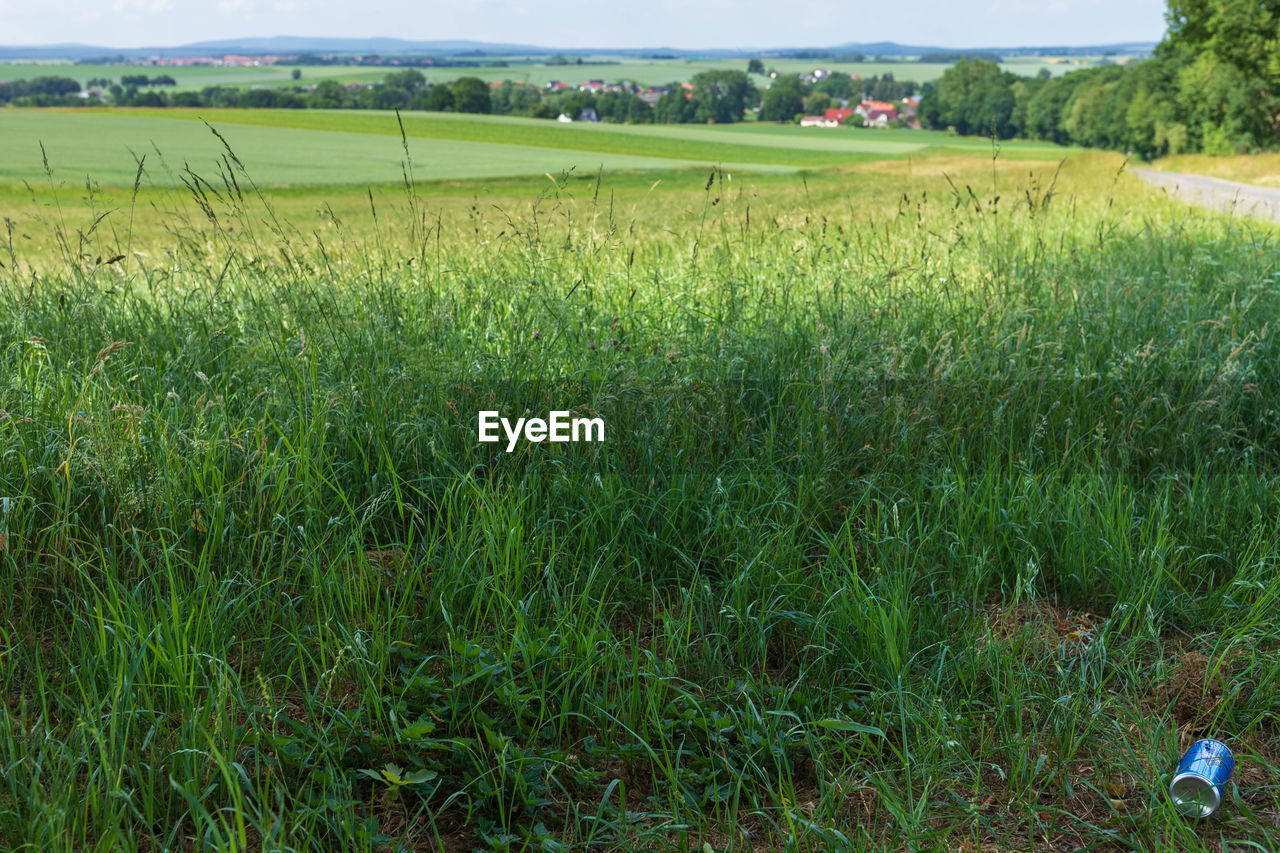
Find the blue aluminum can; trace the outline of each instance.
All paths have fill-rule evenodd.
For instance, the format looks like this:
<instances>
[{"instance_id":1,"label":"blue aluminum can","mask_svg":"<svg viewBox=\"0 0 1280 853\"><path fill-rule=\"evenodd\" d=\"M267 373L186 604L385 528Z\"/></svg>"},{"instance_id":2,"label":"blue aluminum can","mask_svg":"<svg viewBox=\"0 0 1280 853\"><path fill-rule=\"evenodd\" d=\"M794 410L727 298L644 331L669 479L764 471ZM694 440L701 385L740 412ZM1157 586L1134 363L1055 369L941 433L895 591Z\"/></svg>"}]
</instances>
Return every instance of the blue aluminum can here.
<instances>
[{"instance_id":1,"label":"blue aluminum can","mask_svg":"<svg viewBox=\"0 0 1280 853\"><path fill-rule=\"evenodd\" d=\"M1226 784L1234 769L1235 762L1230 749L1224 744L1216 740L1204 739L1195 742L1182 757L1170 785L1170 794L1178 811L1187 816L1201 818L1207 817L1214 813L1222 803Z\"/></svg>"}]
</instances>

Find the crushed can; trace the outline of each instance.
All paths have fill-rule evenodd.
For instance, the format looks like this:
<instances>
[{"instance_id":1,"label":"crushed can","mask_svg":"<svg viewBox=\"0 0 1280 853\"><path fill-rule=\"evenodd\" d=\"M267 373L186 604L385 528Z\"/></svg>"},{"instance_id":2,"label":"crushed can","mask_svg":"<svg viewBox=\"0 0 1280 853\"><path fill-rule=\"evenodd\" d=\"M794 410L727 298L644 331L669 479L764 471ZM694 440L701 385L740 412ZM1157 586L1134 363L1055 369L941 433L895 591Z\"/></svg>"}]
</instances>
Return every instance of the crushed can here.
<instances>
[{"instance_id":1,"label":"crushed can","mask_svg":"<svg viewBox=\"0 0 1280 853\"><path fill-rule=\"evenodd\" d=\"M1230 749L1218 740L1202 739L1192 744L1180 761L1170 784L1170 794L1176 809L1184 815L1197 818L1205 818L1213 814L1222 803L1226 784L1234 769L1235 761Z\"/></svg>"}]
</instances>

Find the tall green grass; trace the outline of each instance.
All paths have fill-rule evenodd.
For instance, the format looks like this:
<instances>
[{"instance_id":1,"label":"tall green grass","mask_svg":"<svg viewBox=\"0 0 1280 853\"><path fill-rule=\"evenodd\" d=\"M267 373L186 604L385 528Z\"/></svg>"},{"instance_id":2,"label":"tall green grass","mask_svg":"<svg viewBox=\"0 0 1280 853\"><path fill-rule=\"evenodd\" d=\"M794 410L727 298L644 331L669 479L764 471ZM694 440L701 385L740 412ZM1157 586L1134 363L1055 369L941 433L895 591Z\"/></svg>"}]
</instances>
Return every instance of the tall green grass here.
<instances>
[{"instance_id":1,"label":"tall green grass","mask_svg":"<svg viewBox=\"0 0 1280 853\"><path fill-rule=\"evenodd\" d=\"M0 717L0 839L26 849L812 850L1274 847L1280 840L1277 525L1277 247L1270 229L1190 211L1148 195L1104 157L1069 160L1059 174L991 171L892 182L818 175L761 191L713 172L703 192L611 191L608 178L551 181L539 197L445 215L407 173L403 199L371 208L361 231L338 219L309 234L282 220L229 151L223 178L191 183L191 202L171 209L166 254L138 255L123 231L66 223L60 260L0 255L0 600L4 709ZM1176 815L1163 791L1181 750L1202 733L1231 743L1240 766L1220 816L1195 824ZM513 416L564 407L606 419L604 445L478 445L475 418L482 407Z\"/></svg>"}]
</instances>

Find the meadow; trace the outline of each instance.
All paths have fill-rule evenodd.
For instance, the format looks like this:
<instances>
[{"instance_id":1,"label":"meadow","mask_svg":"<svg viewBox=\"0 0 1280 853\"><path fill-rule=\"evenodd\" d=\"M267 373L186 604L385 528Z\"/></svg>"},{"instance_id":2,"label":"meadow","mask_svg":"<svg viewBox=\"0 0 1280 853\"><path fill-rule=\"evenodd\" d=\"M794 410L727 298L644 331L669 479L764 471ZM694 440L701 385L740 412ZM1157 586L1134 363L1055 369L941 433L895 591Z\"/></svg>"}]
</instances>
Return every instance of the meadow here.
<instances>
[{"instance_id":1,"label":"meadow","mask_svg":"<svg viewBox=\"0 0 1280 853\"><path fill-rule=\"evenodd\" d=\"M310 85L329 79L345 84L380 82L395 67L367 66L298 66L302 76L297 82L290 77L295 65L269 65L256 67L75 65L43 62L37 63L0 63L0 81L51 75L72 77L84 85L88 79L106 78L118 81L122 74L169 74L178 82L175 91L198 90L207 86L279 86ZM586 64L548 65L545 58L511 57L499 58L508 64L471 67L426 67L419 69L430 82L448 82L463 76L475 76L487 82L509 80L543 86L556 79L578 84L592 78L613 81L626 78L644 85L659 85L685 80L702 71L728 68L744 70L747 59L701 60L643 60L607 55L584 56ZM938 79L949 65L944 63L890 62L837 63L826 60L767 59L766 68L783 73L800 73L823 67L868 77L890 73L898 79L923 83ZM1095 63L1101 57L1063 58L1035 58L1013 57L1004 60L1004 68L1029 77L1046 68L1054 76ZM753 75L757 85L764 86L769 81L764 75Z\"/></svg>"},{"instance_id":2,"label":"meadow","mask_svg":"<svg viewBox=\"0 0 1280 853\"><path fill-rule=\"evenodd\" d=\"M436 182L412 146L465 123L406 123L383 184L273 189L233 127L218 170L173 185L148 169L133 183L100 189L52 156L7 192L0 261L0 845L27 849L817 851L851 850L1274 849L1280 842L1279 350L1270 325L1280 307L1274 227L1195 211L1147 190L1110 154L953 148L828 163L826 149L779 146L777 131L732 133L802 173L734 173L711 166ZM1221 812L1199 823L1177 815L1164 791L1181 751L1200 734L1227 740L1240 762ZM475 441L478 410L536 414L562 408L606 420L603 445L522 444L512 453ZM631 145L685 145L685 138L635 134Z\"/></svg>"}]
</instances>

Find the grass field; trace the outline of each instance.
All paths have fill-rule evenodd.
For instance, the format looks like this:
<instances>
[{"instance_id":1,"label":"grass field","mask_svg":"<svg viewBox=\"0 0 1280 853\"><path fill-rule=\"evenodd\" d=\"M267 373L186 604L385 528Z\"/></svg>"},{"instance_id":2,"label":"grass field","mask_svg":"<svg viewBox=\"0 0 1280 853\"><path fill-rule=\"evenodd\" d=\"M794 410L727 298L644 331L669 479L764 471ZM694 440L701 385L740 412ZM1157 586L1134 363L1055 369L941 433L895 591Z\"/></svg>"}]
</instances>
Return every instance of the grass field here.
<instances>
[{"instance_id":1,"label":"grass field","mask_svg":"<svg viewBox=\"0 0 1280 853\"><path fill-rule=\"evenodd\" d=\"M179 185L184 163L199 173L213 172L224 148L205 122L220 130L257 181L272 186L395 182L406 157L400 136L401 126L393 113L365 111L217 110L6 110L0 113L0 179L14 182L42 174L45 157L61 179L82 182L87 174L101 185L131 185L138 169L135 157L150 156L150 183ZM448 180L609 169L650 170L716 165L735 171L767 172L839 167L938 147L991 153L990 143L932 132L798 128L760 125L720 126L625 126L578 124L567 126L545 120L429 113L405 113L402 120L417 178L425 180ZM1010 159L1056 159L1069 150L1052 145L1002 142L1000 156Z\"/></svg>"},{"instance_id":2,"label":"grass field","mask_svg":"<svg viewBox=\"0 0 1280 853\"><path fill-rule=\"evenodd\" d=\"M133 161L99 188L78 174L105 164L90 142L152 136L207 164L220 143L193 117L5 111L0 146L67 120L51 180L30 160L5 172L0 297L0 843L6 849L809 851L884 850L1270 850L1280 845L1280 385L1274 228L1192 211L1144 188L1114 156L1018 146L844 153L773 128L683 128L676 134L406 116L408 145L530 152L663 159L666 170L442 181L395 188L404 151L388 116L258 113L214 117L237 155L196 187L132 186ZM1181 750L1201 734L1227 740L1240 762L1220 813L1198 823L1176 815L1165 791ZM512 418L560 409L605 420L603 444L479 444L476 415L493 408ZM353 161L345 184L256 190L294 166L310 181L362 144L386 147L384 185L365 187ZM711 149L805 174L671 170Z\"/></svg>"},{"instance_id":3,"label":"grass field","mask_svg":"<svg viewBox=\"0 0 1280 853\"><path fill-rule=\"evenodd\" d=\"M475 76L487 81L520 80L540 87L555 79L577 84L593 78L614 81L626 78L648 86L687 80L700 71L723 68L745 69L746 60L635 60L620 57L600 56L585 58L609 64L549 66L544 60L529 62L523 58L509 57L507 66L464 68L454 67L418 69L431 81L448 81L463 76ZM118 81L122 74L170 74L178 83L176 90L200 89L207 86L296 85L291 76L292 66L232 67L162 67L25 63L0 63L0 81L50 75L67 76L84 83L89 79L102 77ZM891 73L898 79L927 82L938 79L949 65L936 63L892 62L834 63L824 60L766 59L767 68L784 73L796 73L824 67L866 77ZM363 66L300 66L302 86L329 79L341 82L378 82L395 69ZM1054 75L1095 63L1097 58L1064 59L1008 58L1003 67L1016 73L1032 77L1045 67ZM767 85L767 77L756 76L757 85Z\"/></svg>"}]
</instances>

